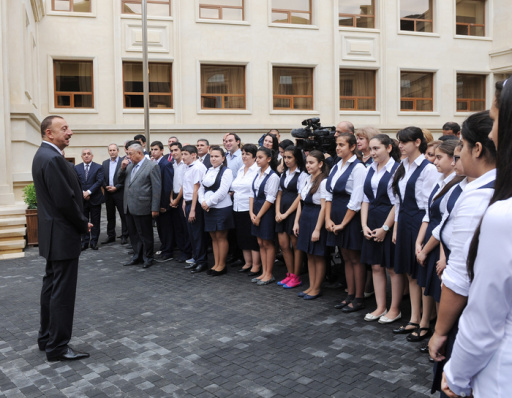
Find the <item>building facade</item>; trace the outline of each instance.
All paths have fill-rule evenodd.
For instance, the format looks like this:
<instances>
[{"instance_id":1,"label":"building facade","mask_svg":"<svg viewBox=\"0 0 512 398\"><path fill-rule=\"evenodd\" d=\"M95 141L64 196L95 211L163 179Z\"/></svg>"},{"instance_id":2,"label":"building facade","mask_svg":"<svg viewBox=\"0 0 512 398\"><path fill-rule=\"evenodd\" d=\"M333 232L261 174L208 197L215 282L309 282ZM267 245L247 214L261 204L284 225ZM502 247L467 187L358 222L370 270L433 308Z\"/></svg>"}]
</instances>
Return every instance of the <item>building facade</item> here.
<instances>
[{"instance_id":1,"label":"building facade","mask_svg":"<svg viewBox=\"0 0 512 398\"><path fill-rule=\"evenodd\" d=\"M505 0L148 0L148 29L151 139L166 142L169 135L176 135L183 142L195 142L200 136L220 144L222 132L235 131L247 142L255 142L263 132L276 127L286 134L307 118L320 117L324 126L334 125L341 120L350 120L357 126L372 125L390 133L411 124L438 132L446 121L462 122L471 112L490 108L495 81L512 74L512 26L507 22L512 12L512 4ZM144 122L142 95L142 28L140 0L6 0L1 3L2 41L2 114L4 145L0 162L0 205L7 209L21 199L21 188L31 181L31 160L40 142L39 123L47 114L59 114L66 118L75 133L65 156L80 160L80 148L92 147L97 162L107 157L106 147L113 142L120 144L143 130Z\"/></svg>"}]
</instances>

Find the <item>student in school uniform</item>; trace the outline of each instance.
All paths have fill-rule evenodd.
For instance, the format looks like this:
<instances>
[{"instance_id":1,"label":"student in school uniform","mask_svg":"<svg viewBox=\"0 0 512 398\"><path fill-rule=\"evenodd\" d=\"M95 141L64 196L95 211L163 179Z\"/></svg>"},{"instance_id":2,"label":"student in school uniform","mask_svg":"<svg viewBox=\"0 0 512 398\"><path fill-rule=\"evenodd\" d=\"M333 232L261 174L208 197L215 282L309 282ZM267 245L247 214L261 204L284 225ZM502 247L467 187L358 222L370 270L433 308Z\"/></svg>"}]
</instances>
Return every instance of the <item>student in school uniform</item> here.
<instances>
[{"instance_id":1,"label":"student in school uniform","mask_svg":"<svg viewBox=\"0 0 512 398\"><path fill-rule=\"evenodd\" d=\"M198 193L199 201L204 212L204 219L205 231L210 233L212 241L213 252L215 260L214 266L208 271L210 276L219 276L227 273L226 262L229 247L227 236L229 230L234 228L234 223L232 211L232 202L229 191L233 178L231 170L227 166L226 156L224 150L219 147L213 147L210 151L210 160L212 167L209 168L203 178Z\"/></svg>"},{"instance_id":2,"label":"student in school uniform","mask_svg":"<svg viewBox=\"0 0 512 398\"><path fill-rule=\"evenodd\" d=\"M243 253L245 264L239 271L243 273L247 272L248 276L253 277L257 276L261 271L261 262L258 242L256 237L251 232L251 228L252 224L249 212L250 193L252 190L252 184L257 175L259 169L255 161L258 148L253 144L246 144L242 146L242 157L243 165L238 171L236 177L232 183L231 188L233 195L233 213L235 224L235 228L237 243Z\"/></svg>"},{"instance_id":3,"label":"student in school uniform","mask_svg":"<svg viewBox=\"0 0 512 398\"><path fill-rule=\"evenodd\" d=\"M170 208L171 206L170 214L173 240L171 243L171 247L177 246L181 253L177 256L176 261L180 263L193 263L192 253L192 249L188 233L187 221L183 209L183 178L187 167L182 158L182 144L176 141L169 144L172 158L172 163L174 171L173 186L173 191L171 195Z\"/></svg>"},{"instance_id":4,"label":"student in school uniform","mask_svg":"<svg viewBox=\"0 0 512 398\"><path fill-rule=\"evenodd\" d=\"M325 207L326 185L326 179L328 175L328 167L323 153L317 150L310 151L306 159L306 168L309 174L300 193L300 199L303 199L303 205L299 203L297 210L293 231L298 238L297 243L297 248L307 254L308 260L309 288L297 295L305 300L312 300L321 296L321 286L325 276L325 259L327 232L324 227L326 206Z\"/></svg>"},{"instance_id":5,"label":"student in school uniform","mask_svg":"<svg viewBox=\"0 0 512 398\"><path fill-rule=\"evenodd\" d=\"M364 195L361 210L361 220L364 237L361 254L361 262L372 266L373 284L377 308L372 312L365 314L364 321L377 321L382 324L391 323L401 318L400 306L403 294L404 283L402 276L395 273L393 269L394 263L394 245L392 241L392 233L394 224L395 200L392 189L392 177L399 164L400 153L397 145L390 137L384 134L378 134L370 140L369 147L374 161L368 168L364 184ZM392 299L389 312L386 305L386 286L387 282L386 269L390 275Z\"/></svg>"},{"instance_id":6,"label":"student in school uniform","mask_svg":"<svg viewBox=\"0 0 512 398\"><path fill-rule=\"evenodd\" d=\"M288 146L283 153L283 158L284 170L281 176L279 189L276 200L276 231L278 235L279 243L287 269L286 277L276 284L288 289L301 286L302 282L299 275L302 262L302 253L297 247L297 238L293 232L293 228L295 221L296 212L300 201L299 192L304 185L307 175L304 171L305 167L301 150L294 146Z\"/></svg>"},{"instance_id":7,"label":"student in school uniform","mask_svg":"<svg viewBox=\"0 0 512 398\"><path fill-rule=\"evenodd\" d=\"M198 199L198 193L200 185L206 171L206 167L197 158L197 148L192 145L185 145L182 149L182 158L187 167L183 179L183 208L187 221L188 233L191 241L193 256L195 262L190 264L184 268L191 269L191 273L197 273L202 272L208 269L207 254L206 236L204 232L204 212Z\"/></svg>"},{"instance_id":8,"label":"student in school uniform","mask_svg":"<svg viewBox=\"0 0 512 398\"><path fill-rule=\"evenodd\" d=\"M460 154L460 158L466 175L473 179L464 189L440 232L442 248L447 260L447 264L442 275L442 288L438 316L435 327L435 331L429 343L430 356L437 362L434 371L433 391L440 390L441 386L441 379L444 360L450 358L453 346L458 329L458 320L466 305L470 286L470 278L467 271L467 257L468 243L475 232L494 192L494 185L496 178L496 149L494 144L488 136L493 124L488 111L476 113L467 118L462 127L461 134L463 146ZM493 301L496 305L501 306L497 301ZM485 296L479 299L486 300Z\"/></svg>"},{"instance_id":9,"label":"student in school uniform","mask_svg":"<svg viewBox=\"0 0 512 398\"><path fill-rule=\"evenodd\" d=\"M364 308L364 292L366 276L366 267L360 260L363 237L361 223L360 212L363 195L363 188L366 171L365 167L358 159L356 155L357 145L357 139L352 133L342 133L336 139L336 152L340 160L332 169L326 182L326 198L325 225L327 232L327 246L336 246L340 249L345 263L345 274L348 290L348 296L340 303L334 307L345 312L354 312Z\"/></svg>"},{"instance_id":10,"label":"student in school uniform","mask_svg":"<svg viewBox=\"0 0 512 398\"><path fill-rule=\"evenodd\" d=\"M486 397L504 398L509 396L512 389L512 302L512 248L510 236L510 226L512 222L512 163L512 141L510 134L512 127L512 91L511 82L499 83L504 85L499 104L495 101L489 113L494 121L490 137L497 147L497 168L495 190L487 209L469 247L468 260L468 271L471 282L467 305L459 321L459 329L450 361L446 365L443 392L452 396L463 396Z\"/></svg>"},{"instance_id":11,"label":"student in school uniform","mask_svg":"<svg viewBox=\"0 0 512 398\"><path fill-rule=\"evenodd\" d=\"M259 168L258 172L252 184L252 188L249 198L250 215L252 223L251 229L251 233L257 237L260 248L260 252L262 267L262 274L252 279L251 281L261 286L273 283L275 279L272 273L275 257L275 246L274 242L275 232L275 209L274 205L279 186L279 177L273 168L276 167L274 154L272 150L261 146L256 153L256 163Z\"/></svg>"},{"instance_id":12,"label":"student in school uniform","mask_svg":"<svg viewBox=\"0 0 512 398\"><path fill-rule=\"evenodd\" d=\"M424 328L418 331L418 335L425 338L430 336L429 331L430 319L421 318L422 291L416 280L419 265L416 258L416 239L428 206L428 199L439 178L439 174L435 166L425 158L424 154L427 148L427 143L421 129L417 127L408 127L397 132L397 137L402 154L406 156L403 160L395 173L393 181L393 191L396 197L395 204L395 228L393 232L393 240L395 244L395 262L394 269L397 274L406 274L408 278L411 307L411 316L408 324L393 330L394 334L410 334L420 328Z\"/></svg>"}]
</instances>

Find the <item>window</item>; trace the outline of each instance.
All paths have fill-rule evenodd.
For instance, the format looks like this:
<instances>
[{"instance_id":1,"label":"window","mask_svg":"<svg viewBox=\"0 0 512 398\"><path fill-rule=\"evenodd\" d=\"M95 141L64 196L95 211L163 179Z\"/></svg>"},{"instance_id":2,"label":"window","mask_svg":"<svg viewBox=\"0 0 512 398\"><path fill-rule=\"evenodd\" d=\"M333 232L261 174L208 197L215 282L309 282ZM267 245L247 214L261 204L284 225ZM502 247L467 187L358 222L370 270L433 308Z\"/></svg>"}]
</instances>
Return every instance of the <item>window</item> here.
<instances>
[{"instance_id":1,"label":"window","mask_svg":"<svg viewBox=\"0 0 512 398\"><path fill-rule=\"evenodd\" d=\"M172 65L168 63L149 63L149 106L152 108L163 108L168 109L172 108ZM123 62L123 69L124 103L124 108L144 108L143 95L143 85L142 62Z\"/></svg>"},{"instance_id":2,"label":"window","mask_svg":"<svg viewBox=\"0 0 512 398\"><path fill-rule=\"evenodd\" d=\"M339 0L339 26L347 27L370 28L375 28L375 15L374 0Z\"/></svg>"},{"instance_id":3,"label":"window","mask_svg":"<svg viewBox=\"0 0 512 398\"><path fill-rule=\"evenodd\" d=\"M432 0L400 0L400 29L405 31L428 32L433 32L433 9Z\"/></svg>"},{"instance_id":4,"label":"window","mask_svg":"<svg viewBox=\"0 0 512 398\"><path fill-rule=\"evenodd\" d=\"M302 24L310 25L312 23L311 0L272 0L272 22L275 23Z\"/></svg>"},{"instance_id":5,"label":"window","mask_svg":"<svg viewBox=\"0 0 512 398\"><path fill-rule=\"evenodd\" d=\"M245 109L245 66L211 65L201 65L201 105L202 109Z\"/></svg>"},{"instance_id":6,"label":"window","mask_svg":"<svg viewBox=\"0 0 512 398\"><path fill-rule=\"evenodd\" d=\"M199 17L205 19L231 20L240 21L244 21L244 0L200 0L199 9Z\"/></svg>"},{"instance_id":7,"label":"window","mask_svg":"<svg viewBox=\"0 0 512 398\"><path fill-rule=\"evenodd\" d=\"M481 36L485 36L485 0L459 0L456 4L456 35Z\"/></svg>"},{"instance_id":8,"label":"window","mask_svg":"<svg viewBox=\"0 0 512 398\"><path fill-rule=\"evenodd\" d=\"M273 67L273 109L300 109L309 110L313 109L313 68L280 67Z\"/></svg>"},{"instance_id":9,"label":"window","mask_svg":"<svg viewBox=\"0 0 512 398\"><path fill-rule=\"evenodd\" d=\"M171 16L171 0L147 0L147 15L149 16L166 17ZM141 0L121 0L122 8L122 14L142 15L142 7Z\"/></svg>"},{"instance_id":10,"label":"window","mask_svg":"<svg viewBox=\"0 0 512 398\"><path fill-rule=\"evenodd\" d=\"M54 106L57 108L93 108L93 80L92 61L70 61L54 60L54 97L55 95Z\"/></svg>"},{"instance_id":11,"label":"window","mask_svg":"<svg viewBox=\"0 0 512 398\"><path fill-rule=\"evenodd\" d=\"M413 72L401 72L401 111L433 111L433 73Z\"/></svg>"},{"instance_id":12,"label":"window","mask_svg":"<svg viewBox=\"0 0 512 398\"><path fill-rule=\"evenodd\" d=\"M375 71L358 70L340 69L340 110L371 111L376 110L375 85L375 79L376 75Z\"/></svg>"},{"instance_id":13,"label":"window","mask_svg":"<svg viewBox=\"0 0 512 398\"><path fill-rule=\"evenodd\" d=\"M91 12L90 0L52 0L52 11L78 12Z\"/></svg>"},{"instance_id":14,"label":"window","mask_svg":"<svg viewBox=\"0 0 512 398\"><path fill-rule=\"evenodd\" d=\"M464 74L457 74L457 112L472 112L485 110L485 92L486 86L485 82L486 78L484 75Z\"/></svg>"}]
</instances>

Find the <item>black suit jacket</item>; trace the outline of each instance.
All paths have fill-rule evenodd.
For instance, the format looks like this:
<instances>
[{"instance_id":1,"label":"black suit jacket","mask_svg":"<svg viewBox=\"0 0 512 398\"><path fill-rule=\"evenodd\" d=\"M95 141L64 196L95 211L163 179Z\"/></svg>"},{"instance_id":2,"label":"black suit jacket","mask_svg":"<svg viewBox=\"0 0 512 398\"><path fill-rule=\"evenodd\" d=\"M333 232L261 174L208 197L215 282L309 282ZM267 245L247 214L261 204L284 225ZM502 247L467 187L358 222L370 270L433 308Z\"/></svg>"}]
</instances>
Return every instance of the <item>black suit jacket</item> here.
<instances>
[{"instance_id":1,"label":"black suit jacket","mask_svg":"<svg viewBox=\"0 0 512 398\"><path fill-rule=\"evenodd\" d=\"M118 193L123 191L124 184L120 183L118 179L118 173L121 167L121 164L124 158L125 157L119 157L116 167L114 176L113 177L113 181L114 185L117 190L115 193ZM103 187L109 186L110 177L109 172L110 174L110 158L104 161L103 160L102 166L104 178ZM108 192L109 191L104 192L107 194Z\"/></svg>"},{"instance_id":2,"label":"black suit jacket","mask_svg":"<svg viewBox=\"0 0 512 398\"><path fill-rule=\"evenodd\" d=\"M41 256L52 261L73 259L78 258L81 252L81 234L88 232L88 221L83 214L83 195L79 180L72 164L66 160L60 152L48 144L42 143L34 157L32 167L32 173L35 186L38 205L38 216L39 250Z\"/></svg>"},{"instance_id":3,"label":"black suit jacket","mask_svg":"<svg viewBox=\"0 0 512 398\"><path fill-rule=\"evenodd\" d=\"M202 163L204 164L207 169L210 169L208 168L212 167L210 160L210 154L208 153L205 157Z\"/></svg>"},{"instance_id":4,"label":"black suit jacket","mask_svg":"<svg viewBox=\"0 0 512 398\"><path fill-rule=\"evenodd\" d=\"M87 181L85 178L85 174L84 163L79 164L75 166L76 172L80 180L83 190L85 191L89 190L91 193L89 201L90 205L95 206L100 205L103 201L103 194L101 190L104 181L104 176L102 166L95 162L91 162L90 165Z\"/></svg>"},{"instance_id":5,"label":"black suit jacket","mask_svg":"<svg viewBox=\"0 0 512 398\"><path fill-rule=\"evenodd\" d=\"M174 169L172 164L167 159L167 157L163 157L158 164L160 168L161 172L161 182L162 186L160 200L160 207L170 211L170 196L173 189L173 185Z\"/></svg>"}]
</instances>

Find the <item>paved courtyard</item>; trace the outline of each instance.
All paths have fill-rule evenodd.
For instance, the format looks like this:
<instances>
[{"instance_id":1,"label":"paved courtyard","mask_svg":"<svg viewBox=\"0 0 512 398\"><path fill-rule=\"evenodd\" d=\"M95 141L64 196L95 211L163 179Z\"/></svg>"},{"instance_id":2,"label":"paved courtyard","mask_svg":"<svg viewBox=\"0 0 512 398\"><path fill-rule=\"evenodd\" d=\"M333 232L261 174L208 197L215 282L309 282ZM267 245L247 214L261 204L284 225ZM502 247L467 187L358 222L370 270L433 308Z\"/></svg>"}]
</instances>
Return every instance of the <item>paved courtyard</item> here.
<instances>
[{"instance_id":1,"label":"paved courtyard","mask_svg":"<svg viewBox=\"0 0 512 398\"><path fill-rule=\"evenodd\" d=\"M138 266L125 268L120 264L129 258L123 245L116 243L99 247L98 251L86 250L81 256L72 346L92 354L84 361L50 363L36 345L39 312L38 305L44 263L36 248L28 248L26 258L0 262L0 396L15 397L284 397L429 397L431 367L427 356L418 351L418 343L407 343L404 336L395 336L390 332L396 325L382 325L363 321L365 310L347 315L332 307L345 295L341 289L325 290L323 297L308 302L296 297L297 289L285 290L276 285L258 286L251 284L248 277L232 268L222 277L210 277L203 273L192 275L176 262L159 263L146 270ZM276 266L276 277L286 273L284 265ZM367 299L367 308L373 309L374 301ZM404 319L409 318L405 307Z\"/></svg>"}]
</instances>

